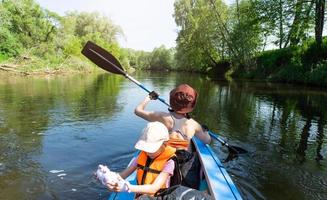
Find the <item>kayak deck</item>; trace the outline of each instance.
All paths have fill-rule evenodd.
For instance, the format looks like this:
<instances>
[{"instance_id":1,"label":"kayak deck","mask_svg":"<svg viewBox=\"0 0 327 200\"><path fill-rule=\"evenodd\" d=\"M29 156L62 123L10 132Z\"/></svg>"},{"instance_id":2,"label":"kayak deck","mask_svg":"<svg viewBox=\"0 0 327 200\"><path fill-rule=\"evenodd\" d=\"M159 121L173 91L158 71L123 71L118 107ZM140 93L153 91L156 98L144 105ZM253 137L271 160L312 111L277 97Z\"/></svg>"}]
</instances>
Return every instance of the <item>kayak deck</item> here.
<instances>
[{"instance_id":1,"label":"kayak deck","mask_svg":"<svg viewBox=\"0 0 327 200\"><path fill-rule=\"evenodd\" d=\"M216 199L231 200L241 200L242 198L236 186L233 182L226 170L217 157L214 153L209 145L205 144L195 137L193 137L192 141L198 154L204 176L204 178L201 182L200 186L200 190L208 190L208 193ZM123 193L113 193L109 196L109 200L118 200L116 199L123 200L134 199L135 194L133 193L121 192ZM132 173L127 179L132 184L136 184L136 172ZM136 153L132 160L138 158Z\"/></svg>"},{"instance_id":2,"label":"kayak deck","mask_svg":"<svg viewBox=\"0 0 327 200\"><path fill-rule=\"evenodd\" d=\"M207 184L211 195L216 199L233 200L241 200L242 198L236 186L233 182L226 170L217 157L214 153L209 145L205 144L195 137L192 139L196 149L198 153L202 168L204 172L206 179Z\"/></svg>"}]
</instances>

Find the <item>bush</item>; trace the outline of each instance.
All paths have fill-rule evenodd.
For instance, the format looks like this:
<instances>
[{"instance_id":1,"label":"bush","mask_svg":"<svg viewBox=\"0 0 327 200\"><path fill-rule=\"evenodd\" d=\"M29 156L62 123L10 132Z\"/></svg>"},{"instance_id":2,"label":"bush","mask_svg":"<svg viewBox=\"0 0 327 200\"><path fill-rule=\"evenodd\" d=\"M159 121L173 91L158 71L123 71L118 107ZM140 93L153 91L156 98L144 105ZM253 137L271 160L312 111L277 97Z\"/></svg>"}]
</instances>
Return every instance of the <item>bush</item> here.
<instances>
[{"instance_id":1,"label":"bush","mask_svg":"<svg viewBox=\"0 0 327 200\"><path fill-rule=\"evenodd\" d=\"M300 62L300 52L298 48L296 47L288 47L288 48L266 51L259 55L256 60L257 66L254 75L258 77L268 77L277 72L281 69L291 64L291 62L296 63ZM289 58L293 58L293 62L291 59Z\"/></svg>"},{"instance_id":2,"label":"bush","mask_svg":"<svg viewBox=\"0 0 327 200\"><path fill-rule=\"evenodd\" d=\"M63 48L64 48L63 51L65 55L76 55L74 56L80 55L80 54L82 47L81 43L79 39L79 38L76 37L72 35L73 36L68 37L66 42Z\"/></svg>"},{"instance_id":3,"label":"bush","mask_svg":"<svg viewBox=\"0 0 327 200\"><path fill-rule=\"evenodd\" d=\"M327 38L324 38L322 45L318 46L313 39L306 41L302 46L283 48L285 49L272 50L264 52L256 58L256 67L252 70L248 72L236 72L242 75L242 77L251 78L263 79L267 79L271 81L288 82L310 84L322 86L327 86Z\"/></svg>"},{"instance_id":4,"label":"bush","mask_svg":"<svg viewBox=\"0 0 327 200\"><path fill-rule=\"evenodd\" d=\"M0 53L0 63L8 59L9 57L6 55Z\"/></svg>"},{"instance_id":5,"label":"bush","mask_svg":"<svg viewBox=\"0 0 327 200\"><path fill-rule=\"evenodd\" d=\"M20 44L17 39L8 29L1 27L0 28L0 54L5 55L9 57L16 56L21 52L22 48L21 42Z\"/></svg>"},{"instance_id":6,"label":"bush","mask_svg":"<svg viewBox=\"0 0 327 200\"><path fill-rule=\"evenodd\" d=\"M302 48L303 50L302 62L307 66L309 67L313 64L320 62L322 60L326 60L327 58L327 39L325 38L321 46L318 46L315 41L310 40L304 44Z\"/></svg>"},{"instance_id":7,"label":"bush","mask_svg":"<svg viewBox=\"0 0 327 200\"><path fill-rule=\"evenodd\" d=\"M286 82L290 83L291 82L304 83L306 82L305 69L302 64L296 63L291 63L291 64L282 68L275 73L270 76L269 79L269 80L282 82Z\"/></svg>"},{"instance_id":8,"label":"bush","mask_svg":"<svg viewBox=\"0 0 327 200\"><path fill-rule=\"evenodd\" d=\"M306 73L307 78L307 82L314 85L325 86L327 86L327 60L325 60L315 65L312 70Z\"/></svg>"}]
</instances>

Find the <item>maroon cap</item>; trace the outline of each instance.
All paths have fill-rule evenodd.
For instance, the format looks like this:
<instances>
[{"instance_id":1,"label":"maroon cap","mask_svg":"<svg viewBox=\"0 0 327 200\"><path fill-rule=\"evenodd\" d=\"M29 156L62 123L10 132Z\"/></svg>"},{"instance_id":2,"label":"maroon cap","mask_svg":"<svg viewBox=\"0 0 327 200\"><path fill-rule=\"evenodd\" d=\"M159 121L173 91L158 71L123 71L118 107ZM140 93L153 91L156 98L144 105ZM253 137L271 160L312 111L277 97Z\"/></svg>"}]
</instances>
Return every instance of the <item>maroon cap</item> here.
<instances>
[{"instance_id":1,"label":"maroon cap","mask_svg":"<svg viewBox=\"0 0 327 200\"><path fill-rule=\"evenodd\" d=\"M181 84L170 92L170 105L172 109L176 112L181 113L188 113L192 111L196 104L197 98L197 93L195 89L194 89L190 86L186 84Z\"/></svg>"}]
</instances>

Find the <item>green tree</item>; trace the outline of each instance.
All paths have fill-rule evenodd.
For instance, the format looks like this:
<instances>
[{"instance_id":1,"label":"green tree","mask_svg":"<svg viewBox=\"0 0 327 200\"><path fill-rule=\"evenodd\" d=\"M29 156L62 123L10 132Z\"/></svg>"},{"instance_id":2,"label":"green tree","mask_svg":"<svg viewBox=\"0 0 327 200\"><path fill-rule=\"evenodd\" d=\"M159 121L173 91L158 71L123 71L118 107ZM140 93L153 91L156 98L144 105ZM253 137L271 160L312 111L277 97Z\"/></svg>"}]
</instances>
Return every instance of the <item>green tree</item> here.
<instances>
[{"instance_id":1,"label":"green tree","mask_svg":"<svg viewBox=\"0 0 327 200\"><path fill-rule=\"evenodd\" d=\"M271 0L253 0L251 4L255 7L259 14L259 18L261 26L266 27L269 32L269 36L278 39L272 42L280 48L284 48L290 45L294 46L295 45L301 44L307 39L310 32L314 23L313 22L314 17L313 10L314 0L307 1L303 0L277 0L279 1Z\"/></svg>"},{"instance_id":2,"label":"green tree","mask_svg":"<svg viewBox=\"0 0 327 200\"><path fill-rule=\"evenodd\" d=\"M154 49L151 54L150 63L150 68L153 69L159 70L172 68L173 61L173 57L172 52L168 49L166 49L164 45Z\"/></svg>"},{"instance_id":3,"label":"green tree","mask_svg":"<svg viewBox=\"0 0 327 200\"><path fill-rule=\"evenodd\" d=\"M91 13L74 11L68 13L62 18L60 27L61 33L58 37L62 43L58 45L63 47L70 43L76 43L77 38L83 46L89 39L96 43L111 51L115 55L119 57L120 53L120 49L117 41L117 37L123 34L121 28L113 23L109 18L96 12Z\"/></svg>"},{"instance_id":4,"label":"green tree","mask_svg":"<svg viewBox=\"0 0 327 200\"><path fill-rule=\"evenodd\" d=\"M17 38L13 35L11 33L8 29L4 27L0 27L0 54L10 56L16 56L20 53L22 49L22 46L19 42Z\"/></svg>"},{"instance_id":5,"label":"green tree","mask_svg":"<svg viewBox=\"0 0 327 200\"><path fill-rule=\"evenodd\" d=\"M16 56L22 51L22 47L29 48L38 46L38 44L43 43L51 42L56 33L58 20L58 16L54 13L47 10L43 9L33 0L4 0L0 2L0 21L1 25L0 36L0 50L2 54L6 54L9 56Z\"/></svg>"},{"instance_id":6,"label":"green tree","mask_svg":"<svg viewBox=\"0 0 327 200\"><path fill-rule=\"evenodd\" d=\"M3 0L1 3L1 10L5 10L6 15L1 15L6 19L1 19L2 23L4 20L4 26L10 31L13 36L17 38L22 45L28 48L31 47L36 46L38 43L47 42L53 39L56 31L56 25L58 21L58 16L54 13L47 10L43 9L33 0Z\"/></svg>"},{"instance_id":7,"label":"green tree","mask_svg":"<svg viewBox=\"0 0 327 200\"><path fill-rule=\"evenodd\" d=\"M127 55L129 63L130 66L136 69L148 69L150 68L151 52L142 51L138 50L130 49L125 49L125 50L127 53Z\"/></svg>"},{"instance_id":8,"label":"green tree","mask_svg":"<svg viewBox=\"0 0 327 200\"><path fill-rule=\"evenodd\" d=\"M230 7L230 14L228 22L229 31L229 38L232 42L232 47L235 53L231 55L231 62L235 64L239 67L245 67L244 69L246 70L254 65L253 61L253 57L259 52L263 44L264 33L264 29L260 25L258 18L258 12L256 12L255 8L250 1L236 1L236 4Z\"/></svg>"},{"instance_id":9,"label":"green tree","mask_svg":"<svg viewBox=\"0 0 327 200\"><path fill-rule=\"evenodd\" d=\"M1 60L21 54L28 58L24 61L21 59L10 59L18 66L22 60L24 67L18 67L23 71L27 70L48 69L52 68L56 69L71 66L87 66L83 57L80 52L85 43L90 40L98 44L108 50L120 60L125 67L129 67L129 63L126 52L120 48L117 38L123 34L119 26L115 25L107 16L98 13L76 12L69 12L64 16L60 16L55 13L42 8L33 0L2 0L0 3L0 54Z\"/></svg>"},{"instance_id":10,"label":"green tree","mask_svg":"<svg viewBox=\"0 0 327 200\"><path fill-rule=\"evenodd\" d=\"M141 69L145 69L150 68L150 63L151 53L149 52L141 51L137 51L136 56L136 62L137 60L136 64L137 68Z\"/></svg>"},{"instance_id":11,"label":"green tree","mask_svg":"<svg viewBox=\"0 0 327 200\"><path fill-rule=\"evenodd\" d=\"M96 43L111 52L115 56L119 59L122 65L127 68L129 67L129 63L127 58L127 54L119 46L117 38L123 34L121 28L113 23L107 16L99 14L98 12L94 12L90 13L86 12L79 12L75 11L73 12L69 12L61 18L60 23L58 34L56 38L56 44L58 51L62 51L65 57L74 56L81 56L80 51L87 41L92 41Z\"/></svg>"},{"instance_id":12,"label":"green tree","mask_svg":"<svg viewBox=\"0 0 327 200\"><path fill-rule=\"evenodd\" d=\"M181 28L178 34L176 52L176 64L178 68L190 70L203 71L213 65L216 65L220 58L224 57L226 50L225 42L223 39L224 35L220 34L217 30L218 23L214 13L207 0L200 0L196 1L186 0L180 0L175 2L175 13L174 13L176 24ZM217 1L216 5L220 12L224 16L222 20L224 20L226 15L226 6L221 1Z\"/></svg>"},{"instance_id":13,"label":"green tree","mask_svg":"<svg viewBox=\"0 0 327 200\"><path fill-rule=\"evenodd\" d=\"M178 34L176 52L176 61L178 67L190 70L206 71L212 68L220 67L220 62L227 60L237 66L249 66L252 64L251 60L262 44L263 30L258 20L258 14L252 6L251 1L236 1L236 5L229 8L220 0L199 0L195 1L187 0L180 0L175 2L175 19L176 23L181 29Z\"/></svg>"}]
</instances>

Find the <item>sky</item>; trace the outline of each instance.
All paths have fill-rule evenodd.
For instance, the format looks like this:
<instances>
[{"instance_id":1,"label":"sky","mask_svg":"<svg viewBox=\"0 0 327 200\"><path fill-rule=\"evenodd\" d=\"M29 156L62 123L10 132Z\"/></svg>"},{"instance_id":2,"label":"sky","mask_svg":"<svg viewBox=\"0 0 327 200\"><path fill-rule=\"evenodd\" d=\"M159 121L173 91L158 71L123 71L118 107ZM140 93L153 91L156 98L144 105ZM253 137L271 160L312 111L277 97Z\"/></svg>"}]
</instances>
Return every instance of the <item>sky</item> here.
<instances>
[{"instance_id":1,"label":"sky","mask_svg":"<svg viewBox=\"0 0 327 200\"><path fill-rule=\"evenodd\" d=\"M167 48L174 47L176 46L176 41L178 28L175 23L173 16L174 10L174 0L36 0L42 7L55 12L63 16L68 11L86 11L90 12L97 11L109 17L114 23L122 28L124 35L118 38L119 42L122 47L138 50L152 51L156 47L163 45ZM233 0L227 0L228 2Z\"/></svg>"}]
</instances>

